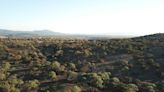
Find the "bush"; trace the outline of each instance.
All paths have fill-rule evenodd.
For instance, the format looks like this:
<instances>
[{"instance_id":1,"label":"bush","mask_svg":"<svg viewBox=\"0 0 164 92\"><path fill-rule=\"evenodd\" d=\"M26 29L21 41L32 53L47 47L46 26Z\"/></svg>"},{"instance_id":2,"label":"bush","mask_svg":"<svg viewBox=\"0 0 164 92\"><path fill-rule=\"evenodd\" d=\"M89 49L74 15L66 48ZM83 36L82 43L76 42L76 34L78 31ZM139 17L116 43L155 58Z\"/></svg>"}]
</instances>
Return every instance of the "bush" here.
<instances>
[{"instance_id":1,"label":"bush","mask_svg":"<svg viewBox=\"0 0 164 92\"><path fill-rule=\"evenodd\" d=\"M156 92L156 86L157 88L156 84L148 82L141 82L140 85L141 89L145 92Z\"/></svg>"},{"instance_id":2,"label":"bush","mask_svg":"<svg viewBox=\"0 0 164 92\"><path fill-rule=\"evenodd\" d=\"M70 70L75 70L76 69L76 65L74 63L70 63L69 62L68 67Z\"/></svg>"},{"instance_id":3,"label":"bush","mask_svg":"<svg viewBox=\"0 0 164 92\"><path fill-rule=\"evenodd\" d=\"M137 85L133 84L128 84L126 88L125 87L126 91L124 92L137 92L139 90Z\"/></svg>"},{"instance_id":4,"label":"bush","mask_svg":"<svg viewBox=\"0 0 164 92\"><path fill-rule=\"evenodd\" d=\"M100 76L96 73L92 73L90 74L89 75L89 80L88 80L91 84L97 86L95 87L103 88L103 79L100 77L102 76Z\"/></svg>"},{"instance_id":5,"label":"bush","mask_svg":"<svg viewBox=\"0 0 164 92\"><path fill-rule=\"evenodd\" d=\"M2 66L2 68L6 71L8 71L10 69L11 65L9 62L5 62Z\"/></svg>"},{"instance_id":6,"label":"bush","mask_svg":"<svg viewBox=\"0 0 164 92\"><path fill-rule=\"evenodd\" d=\"M40 84L38 80L33 80L29 81L25 84L26 88L32 90L32 89L36 89L39 85Z\"/></svg>"},{"instance_id":7,"label":"bush","mask_svg":"<svg viewBox=\"0 0 164 92\"><path fill-rule=\"evenodd\" d=\"M76 85L72 87L72 92L81 92L81 88L78 86Z\"/></svg>"},{"instance_id":8,"label":"bush","mask_svg":"<svg viewBox=\"0 0 164 92\"><path fill-rule=\"evenodd\" d=\"M6 75L5 74L0 72L0 81L6 79Z\"/></svg>"},{"instance_id":9,"label":"bush","mask_svg":"<svg viewBox=\"0 0 164 92\"><path fill-rule=\"evenodd\" d=\"M98 73L99 77L100 75L103 81L104 80L105 81L110 79L111 73L109 72L102 72Z\"/></svg>"},{"instance_id":10,"label":"bush","mask_svg":"<svg viewBox=\"0 0 164 92\"><path fill-rule=\"evenodd\" d=\"M77 79L78 75L78 73L77 72L69 71L67 75L67 80L73 80Z\"/></svg>"},{"instance_id":11,"label":"bush","mask_svg":"<svg viewBox=\"0 0 164 92\"><path fill-rule=\"evenodd\" d=\"M51 63L51 68L58 71L59 69L60 71L60 63L57 61L55 61Z\"/></svg>"},{"instance_id":12,"label":"bush","mask_svg":"<svg viewBox=\"0 0 164 92\"><path fill-rule=\"evenodd\" d=\"M52 71L50 71L48 75L52 80L56 80L57 78L56 72Z\"/></svg>"}]
</instances>

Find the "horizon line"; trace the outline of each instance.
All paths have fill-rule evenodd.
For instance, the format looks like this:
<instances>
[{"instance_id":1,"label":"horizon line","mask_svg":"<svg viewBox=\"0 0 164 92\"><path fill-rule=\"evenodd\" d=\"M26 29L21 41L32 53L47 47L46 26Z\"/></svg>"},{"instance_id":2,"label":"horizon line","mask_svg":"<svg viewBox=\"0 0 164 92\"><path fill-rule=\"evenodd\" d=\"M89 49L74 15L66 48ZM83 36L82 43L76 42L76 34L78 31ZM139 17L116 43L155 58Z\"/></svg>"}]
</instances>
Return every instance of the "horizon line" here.
<instances>
[{"instance_id":1,"label":"horizon line","mask_svg":"<svg viewBox=\"0 0 164 92\"><path fill-rule=\"evenodd\" d=\"M34 30L36 29L32 30L20 30L6 29L0 28L0 30L14 31L17 32L30 32L43 31L47 31L51 32L64 34L71 35L87 35L91 36L89 35L94 36L94 35L97 36L104 36L102 35L107 36L113 36L111 35L116 36L129 36L133 37L140 36L150 35L157 34L164 34L164 33L160 32L158 32L143 34L129 33L126 32L126 34L120 33L116 32L118 33L113 33L115 32L111 33L110 32L108 33L93 33L89 34L85 33L74 33L60 32L49 29L38 29Z\"/></svg>"}]
</instances>

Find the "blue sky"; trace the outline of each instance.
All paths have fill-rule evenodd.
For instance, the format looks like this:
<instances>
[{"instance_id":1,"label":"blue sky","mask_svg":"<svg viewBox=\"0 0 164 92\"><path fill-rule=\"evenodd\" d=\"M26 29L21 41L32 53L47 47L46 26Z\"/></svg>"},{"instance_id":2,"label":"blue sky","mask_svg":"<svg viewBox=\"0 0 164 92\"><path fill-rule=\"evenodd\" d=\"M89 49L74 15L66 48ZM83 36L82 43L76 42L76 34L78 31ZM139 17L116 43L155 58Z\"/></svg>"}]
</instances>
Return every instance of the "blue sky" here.
<instances>
[{"instance_id":1,"label":"blue sky","mask_svg":"<svg viewBox=\"0 0 164 92\"><path fill-rule=\"evenodd\" d=\"M164 32L164 0L0 0L0 29L6 29L27 31L38 30L46 29L58 32L66 33L81 34L101 34L134 35L142 35L154 33Z\"/></svg>"}]
</instances>

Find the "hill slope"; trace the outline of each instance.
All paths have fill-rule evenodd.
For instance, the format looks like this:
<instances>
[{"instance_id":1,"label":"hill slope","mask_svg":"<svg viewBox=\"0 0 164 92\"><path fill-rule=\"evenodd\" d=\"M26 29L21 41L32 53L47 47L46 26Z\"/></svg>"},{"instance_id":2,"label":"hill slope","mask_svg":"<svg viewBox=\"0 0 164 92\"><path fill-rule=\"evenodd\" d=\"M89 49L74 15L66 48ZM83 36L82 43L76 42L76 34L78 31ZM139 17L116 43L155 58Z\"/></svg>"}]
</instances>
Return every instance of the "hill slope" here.
<instances>
[{"instance_id":1,"label":"hill slope","mask_svg":"<svg viewBox=\"0 0 164 92\"><path fill-rule=\"evenodd\" d=\"M83 39L61 39L53 38L18 39L14 38L4 39L0 39L0 92L16 92L55 92L96 92L164 92L164 41L163 34L156 34L152 35L130 39L95 39L91 40Z\"/></svg>"}]
</instances>

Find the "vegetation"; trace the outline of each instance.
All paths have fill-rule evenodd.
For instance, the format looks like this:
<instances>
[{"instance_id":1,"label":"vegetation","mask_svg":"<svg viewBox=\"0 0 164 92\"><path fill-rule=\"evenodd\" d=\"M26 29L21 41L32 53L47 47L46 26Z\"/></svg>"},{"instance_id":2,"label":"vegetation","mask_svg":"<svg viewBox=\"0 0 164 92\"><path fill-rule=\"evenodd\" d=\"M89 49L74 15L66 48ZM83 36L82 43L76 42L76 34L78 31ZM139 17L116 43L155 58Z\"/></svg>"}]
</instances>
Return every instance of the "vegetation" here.
<instances>
[{"instance_id":1,"label":"vegetation","mask_svg":"<svg viewBox=\"0 0 164 92\"><path fill-rule=\"evenodd\" d=\"M164 38L164 34L156 34L154 35L128 39L93 39L89 40L85 39L77 39L37 38L6 38L0 39L0 92L164 92Z\"/></svg>"}]
</instances>

